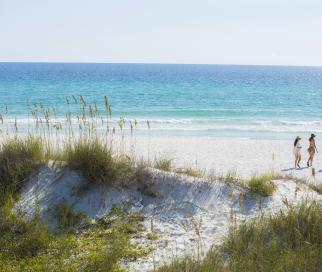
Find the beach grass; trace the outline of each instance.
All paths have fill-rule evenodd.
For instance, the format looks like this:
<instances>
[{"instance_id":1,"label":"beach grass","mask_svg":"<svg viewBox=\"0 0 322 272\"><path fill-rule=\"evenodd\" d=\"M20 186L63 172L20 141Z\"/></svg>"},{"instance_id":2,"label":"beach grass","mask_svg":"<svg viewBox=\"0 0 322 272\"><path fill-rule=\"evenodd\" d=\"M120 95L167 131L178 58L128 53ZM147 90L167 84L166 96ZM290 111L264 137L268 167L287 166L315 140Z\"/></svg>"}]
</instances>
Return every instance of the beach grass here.
<instances>
[{"instance_id":1,"label":"beach grass","mask_svg":"<svg viewBox=\"0 0 322 272\"><path fill-rule=\"evenodd\" d=\"M166 156L162 156L162 157L155 159L153 166L155 168L164 171L168 171L168 172L172 171L173 167L173 159Z\"/></svg>"},{"instance_id":2,"label":"beach grass","mask_svg":"<svg viewBox=\"0 0 322 272\"><path fill-rule=\"evenodd\" d=\"M318 193L318 194L322 194L322 184L319 184L309 183L308 186L310 188Z\"/></svg>"},{"instance_id":3,"label":"beach grass","mask_svg":"<svg viewBox=\"0 0 322 272\"><path fill-rule=\"evenodd\" d=\"M134 173L134 161L129 157L123 154L119 155L113 152L112 148L105 145L100 141L96 139L92 140L85 140L81 139L73 143L67 145L58 157L62 160L67 162L71 168L80 171L89 183L110 185L119 182L125 183L129 181L130 177L132 177Z\"/></svg>"},{"instance_id":4,"label":"beach grass","mask_svg":"<svg viewBox=\"0 0 322 272\"><path fill-rule=\"evenodd\" d=\"M268 174L263 174L259 175L253 175L246 183L248 187L250 192L258 194L263 197L267 197L272 195L276 189L277 187L272 180L272 175Z\"/></svg>"},{"instance_id":5,"label":"beach grass","mask_svg":"<svg viewBox=\"0 0 322 272\"><path fill-rule=\"evenodd\" d=\"M236 232L232 230L225 242L223 247L223 251L230 256L229 268L233 271L239 269L243 271L254 271L258 270L265 271L321 271L322 267L321 255L322 243L322 210L319 204L314 202L310 203L305 201L296 207L287 204L287 211L277 213L268 217L260 218L252 222L241 225Z\"/></svg>"},{"instance_id":6,"label":"beach grass","mask_svg":"<svg viewBox=\"0 0 322 272\"><path fill-rule=\"evenodd\" d=\"M89 225L83 229L76 229L72 232L53 232L49 231L46 225L42 222L38 212L31 220L27 220L12 209L14 201L11 197L0 209L0 271L33 271L37 272L50 271L56 272L63 271L69 272L84 271L92 272L97 271L123 272L125 271L121 264L121 260L132 260L145 255L149 252L149 249L140 245L132 245L130 241L134 236L139 234L143 229L141 225L142 217L135 214L118 211L116 216L113 211L104 218L105 225L100 222L94 225Z\"/></svg>"},{"instance_id":7,"label":"beach grass","mask_svg":"<svg viewBox=\"0 0 322 272\"><path fill-rule=\"evenodd\" d=\"M241 185L242 183L240 178L238 177L236 169L230 169L226 174L219 177L220 180L227 183L227 184L234 185Z\"/></svg>"},{"instance_id":8,"label":"beach grass","mask_svg":"<svg viewBox=\"0 0 322 272\"><path fill-rule=\"evenodd\" d=\"M73 209L69 204L62 202L56 208L56 212L58 219L59 226L64 230L73 228L81 223L85 216L82 212L78 212Z\"/></svg>"},{"instance_id":9,"label":"beach grass","mask_svg":"<svg viewBox=\"0 0 322 272\"><path fill-rule=\"evenodd\" d=\"M0 245L1 243L0 254L2 257L7 256L11 256L17 259L32 258L38 255L38 253L46 249L50 242L52 237L45 225L41 223L40 218L38 213L36 213L33 219L29 221L25 220L23 217L12 211L13 203L14 203L13 198L8 197L0 209Z\"/></svg>"},{"instance_id":10,"label":"beach grass","mask_svg":"<svg viewBox=\"0 0 322 272\"><path fill-rule=\"evenodd\" d=\"M190 256L188 256L182 259L178 259L174 260L171 264L163 266L158 269L157 268L157 272L190 272L220 272L229 271L224 268L223 263L221 257L216 250L212 250L208 252L208 253L202 261Z\"/></svg>"},{"instance_id":11,"label":"beach grass","mask_svg":"<svg viewBox=\"0 0 322 272\"><path fill-rule=\"evenodd\" d=\"M222 246L212 248L208 253L205 258L199 259L188 256L182 259L174 260L171 264L161 267L157 272L177 272L181 271L198 272L224 271L228 272L247 271L322 271L322 260L321 256L322 248L322 211L321 207L318 203L303 201L300 205L296 206L286 204L286 210L278 212L267 217L261 217L238 226L232 227Z\"/></svg>"},{"instance_id":12,"label":"beach grass","mask_svg":"<svg viewBox=\"0 0 322 272\"><path fill-rule=\"evenodd\" d=\"M179 174L186 174L186 175L198 178L202 178L205 177L205 170L204 170L197 168L187 167L189 168L176 168L174 171Z\"/></svg>"},{"instance_id":13,"label":"beach grass","mask_svg":"<svg viewBox=\"0 0 322 272\"><path fill-rule=\"evenodd\" d=\"M107 215L107 224L89 223L84 219L82 213L76 211L68 204L62 203L53 209L60 228L53 231L43 222L37 207L34 217L30 220L25 219L24 215L13 208L18 194L24 183L37 167L49 160L56 162L63 162L64 167L76 170L82 174L89 185L111 185L117 183L128 184L137 175L137 168L134 160L123 152L123 133L120 137L120 148L116 151L113 144L115 129L111 127L111 108L106 97L107 121L100 117L96 105L91 105L81 97L75 100L75 107L79 107L80 111L77 116L78 121L74 124L70 110L72 106L72 99L67 99L68 110L65 123L55 121L57 116L51 116L52 110L41 104L34 104L31 114L35 124L28 136L19 134L19 124L15 122L11 138L5 136L0 148L0 186L1 190L0 199L0 271L7 271L124 271L120 260L132 260L148 253L144 246L135 246L129 241L143 230L140 216L113 214ZM124 119L120 119L120 130L122 134L125 123ZM99 120L106 129L98 131ZM51 142L52 136L60 140ZM8 129L6 135L12 132Z\"/></svg>"},{"instance_id":14,"label":"beach grass","mask_svg":"<svg viewBox=\"0 0 322 272\"><path fill-rule=\"evenodd\" d=\"M1 144L0 151L0 205L7 194L15 195L19 191L22 186L24 181L31 175L33 170L42 163L44 156L43 150L43 146L42 142L40 138L34 138L30 136L26 138L20 138L16 137L7 139Z\"/></svg>"}]
</instances>

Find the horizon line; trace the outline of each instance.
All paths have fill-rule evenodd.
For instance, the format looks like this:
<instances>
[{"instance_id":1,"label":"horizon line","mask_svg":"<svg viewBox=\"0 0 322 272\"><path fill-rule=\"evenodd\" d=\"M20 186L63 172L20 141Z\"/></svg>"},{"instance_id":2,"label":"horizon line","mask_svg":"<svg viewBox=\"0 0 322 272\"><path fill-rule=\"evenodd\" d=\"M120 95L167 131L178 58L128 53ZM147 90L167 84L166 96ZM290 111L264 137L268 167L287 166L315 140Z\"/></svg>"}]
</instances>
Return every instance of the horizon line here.
<instances>
[{"instance_id":1,"label":"horizon line","mask_svg":"<svg viewBox=\"0 0 322 272\"><path fill-rule=\"evenodd\" d=\"M297 64L293 65L289 64L249 64L227 63L183 63L161 62L108 62L76 61L22 61L1 61L0 59L0 64L9 63L17 63L34 64L124 64L145 65L207 65L212 66L210 65L225 66L266 66L287 67L303 67L322 68L322 65L303 65Z\"/></svg>"}]
</instances>

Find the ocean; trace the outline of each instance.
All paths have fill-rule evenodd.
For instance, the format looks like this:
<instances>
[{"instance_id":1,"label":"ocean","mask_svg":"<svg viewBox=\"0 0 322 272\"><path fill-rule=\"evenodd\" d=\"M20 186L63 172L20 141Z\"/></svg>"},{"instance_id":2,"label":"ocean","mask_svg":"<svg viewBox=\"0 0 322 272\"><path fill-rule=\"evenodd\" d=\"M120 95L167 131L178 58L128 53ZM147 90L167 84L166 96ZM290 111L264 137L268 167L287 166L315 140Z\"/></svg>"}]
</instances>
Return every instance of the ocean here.
<instances>
[{"instance_id":1,"label":"ocean","mask_svg":"<svg viewBox=\"0 0 322 272\"><path fill-rule=\"evenodd\" d=\"M253 66L231 65L185 65L151 64L102 64L60 63L0 63L0 113L9 120L24 124L29 121L28 109L35 103L41 103L46 106L58 108L57 115L63 119L68 108L66 98L83 96L89 103L97 102L100 111L104 111L104 95L108 96L112 109L114 122L122 115L128 120L136 119L139 123L139 129L137 133L161 135L223 137L278 139L289 139L299 135L307 138L311 132L322 133L322 67ZM149 131L145 124L147 119L152 126Z\"/></svg>"}]
</instances>

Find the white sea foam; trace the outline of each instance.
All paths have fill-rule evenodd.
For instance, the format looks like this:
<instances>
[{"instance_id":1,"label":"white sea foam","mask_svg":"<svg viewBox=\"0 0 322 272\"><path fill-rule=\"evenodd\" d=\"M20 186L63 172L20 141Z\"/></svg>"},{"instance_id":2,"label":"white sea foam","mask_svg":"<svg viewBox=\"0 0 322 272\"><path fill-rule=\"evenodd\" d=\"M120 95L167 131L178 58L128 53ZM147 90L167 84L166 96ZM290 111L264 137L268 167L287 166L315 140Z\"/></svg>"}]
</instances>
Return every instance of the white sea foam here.
<instances>
[{"instance_id":1,"label":"white sea foam","mask_svg":"<svg viewBox=\"0 0 322 272\"><path fill-rule=\"evenodd\" d=\"M292 120L274 119L270 120L264 119L232 118L212 118L208 117L202 118L176 118L158 117L144 118L141 117L137 118L124 118L125 122L124 130L131 130L131 125L137 124L136 127L139 131L150 130L154 132L161 131L170 131L174 133L176 132L185 131L202 132L210 136L216 132L221 132L222 134L235 132L238 138L238 132L251 134L262 133L287 133L291 134L298 133L309 133L313 132L318 133L322 133L322 120ZM35 127L36 122L33 118L27 117L21 117L17 118L13 117L4 118L3 124L0 124L0 129L3 131L12 129L16 123L20 130L20 132L24 132ZM106 128L107 123L112 129L114 126L118 130L120 118L115 118L109 119L105 117L91 119L91 121L96 123L96 128L101 129ZM60 123L64 125L67 122L65 117L50 118L50 126ZM80 119L73 117L75 118L71 118L73 126L77 127ZM40 119L44 127L47 125L44 118ZM146 121L149 121L150 128L149 128Z\"/></svg>"}]
</instances>

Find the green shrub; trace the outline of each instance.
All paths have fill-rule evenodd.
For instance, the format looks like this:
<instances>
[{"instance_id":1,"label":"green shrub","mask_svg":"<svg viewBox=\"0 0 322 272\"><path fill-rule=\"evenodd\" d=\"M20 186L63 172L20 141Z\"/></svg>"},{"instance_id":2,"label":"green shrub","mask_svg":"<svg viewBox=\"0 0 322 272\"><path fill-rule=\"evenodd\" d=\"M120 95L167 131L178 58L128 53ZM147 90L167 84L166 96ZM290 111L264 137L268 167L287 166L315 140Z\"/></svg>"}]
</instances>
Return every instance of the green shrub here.
<instances>
[{"instance_id":1,"label":"green shrub","mask_svg":"<svg viewBox=\"0 0 322 272\"><path fill-rule=\"evenodd\" d=\"M9 194L15 195L23 185L23 181L29 176L31 175L33 169L41 163L43 155L42 141L38 138L29 137L25 139L14 138L6 140L1 146L0 151L0 205L2 204L6 195Z\"/></svg>"},{"instance_id":2,"label":"green shrub","mask_svg":"<svg viewBox=\"0 0 322 272\"><path fill-rule=\"evenodd\" d=\"M71 167L80 171L88 181L88 182L100 184L112 184L118 182L128 182L132 176L134 171L133 162L129 157L122 155L118 156L114 154L112 150L106 146L99 140L79 140L78 142L68 145L63 151L61 159L66 161Z\"/></svg>"},{"instance_id":3,"label":"green shrub","mask_svg":"<svg viewBox=\"0 0 322 272\"><path fill-rule=\"evenodd\" d=\"M250 192L259 194L260 195L264 197L271 196L276 189L276 185L272 182L272 176L270 175L265 174L263 175L255 175L247 182Z\"/></svg>"}]
</instances>

